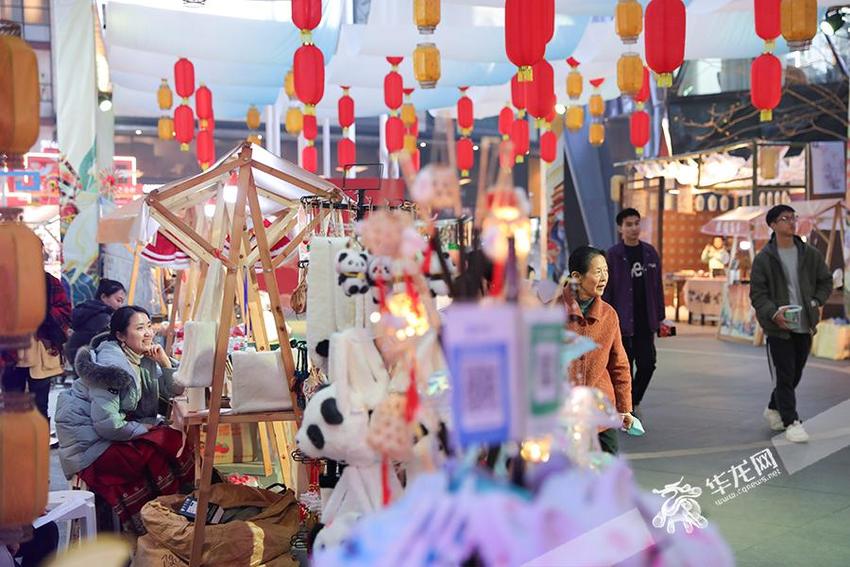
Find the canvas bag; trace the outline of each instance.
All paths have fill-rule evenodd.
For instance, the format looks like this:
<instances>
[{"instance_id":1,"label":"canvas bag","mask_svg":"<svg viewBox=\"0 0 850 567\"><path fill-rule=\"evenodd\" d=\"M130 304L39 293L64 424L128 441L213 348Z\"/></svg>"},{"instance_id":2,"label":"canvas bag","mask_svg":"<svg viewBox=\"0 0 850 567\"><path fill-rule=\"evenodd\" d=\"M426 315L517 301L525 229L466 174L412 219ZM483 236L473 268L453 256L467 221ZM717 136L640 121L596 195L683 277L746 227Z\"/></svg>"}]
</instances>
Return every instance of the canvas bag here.
<instances>
[{"instance_id":1,"label":"canvas bag","mask_svg":"<svg viewBox=\"0 0 850 567\"><path fill-rule=\"evenodd\" d=\"M276 351L259 352L247 351L233 352L231 356L233 370L232 381L231 407L234 413L246 413L268 411L291 410L292 406L287 380L280 353Z\"/></svg>"},{"instance_id":2,"label":"canvas bag","mask_svg":"<svg viewBox=\"0 0 850 567\"><path fill-rule=\"evenodd\" d=\"M223 299L223 290L224 270L220 260L215 260L209 266L195 319L184 324L184 341L180 367L175 375L175 381L186 387L211 387L219 318Z\"/></svg>"},{"instance_id":3,"label":"canvas bag","mask_svg":"<svg viewBox=\"0 0 850 567\"><path fill-rule=\"evenodd\" d=\"M843 325L829 320L818 323L817 327L817 331L813 338L812 353L816 357L834 360L842 360L850 358L850 325Z\"/></svg>"}]
</instances>

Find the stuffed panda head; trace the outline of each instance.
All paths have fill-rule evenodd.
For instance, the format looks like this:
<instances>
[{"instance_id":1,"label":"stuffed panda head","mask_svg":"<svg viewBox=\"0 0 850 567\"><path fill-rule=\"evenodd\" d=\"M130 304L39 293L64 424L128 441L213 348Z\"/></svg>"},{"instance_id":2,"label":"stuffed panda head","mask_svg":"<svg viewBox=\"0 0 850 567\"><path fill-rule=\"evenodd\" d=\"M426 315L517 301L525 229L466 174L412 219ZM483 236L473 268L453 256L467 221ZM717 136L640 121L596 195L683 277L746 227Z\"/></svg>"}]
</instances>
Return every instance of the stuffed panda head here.
<instances>
[{"instance_id":1,"label":"stuffed panda head","mask_svg":"<svg viewBox=\"0 0 850 567\"><path fill-rule=\"evenodd\" d=\"M345 387L341 389L338 383L334 383L329 386L317 391L308 402L303 414L301 426L296 436L296 443L301 452L311 458L326 458L344 462L350 465L369 465L379 462L380 458L366 443L369 418L369 414L366 410L350 411Z\"/></svg>"},{"instance_id":2,"label":"stuffed panda head","mask_svg":"<svg viewBox=\"0 0 850 567\"><path fill-rule=\"evenodd\" d=\"M338 283L343 289L346 296L351 296L359 294L364 294L368 291L369 287L366 276L369 260L368 255L364 252L359 252L348 249L340 251L337 255L335 267L338 277Z\"/></svg>"},{"instance_id":3,"label":"stuffed panda head","mask_svg":"<svg viewBox=\"0 0 850 567\"><path fill-rule=\"evenodd\" d=\"M432 252L430 258L428 270L428 284L432 297L450 295L450 290L443 277L442 265L436 252ZM442 254L449 271L449 278L453 280L456 274L457 270L450 256L446 251Z\"/></svg>"}]
</instances>

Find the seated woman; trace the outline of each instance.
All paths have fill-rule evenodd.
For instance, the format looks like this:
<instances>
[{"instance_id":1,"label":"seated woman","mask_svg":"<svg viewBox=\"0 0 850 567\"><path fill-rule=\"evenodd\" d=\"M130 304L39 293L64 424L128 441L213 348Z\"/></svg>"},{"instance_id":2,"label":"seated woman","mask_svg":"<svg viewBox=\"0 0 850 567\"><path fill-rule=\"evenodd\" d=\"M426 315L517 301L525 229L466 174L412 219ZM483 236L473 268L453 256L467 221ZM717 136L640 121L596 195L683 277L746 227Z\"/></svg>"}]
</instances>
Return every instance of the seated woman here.
<instances>
[{"instance_id":1,"label":"seated woman","mask_svg":"<svg viewBox=\"0 0 850 567\"><path fill-rule=\"evenodd\" d=\"M181 431L159 425L157 408L160 396L169 397L182 393L182 388L173 382L173 365L161 346L152 344L154 334L149 315L144 309L136 306L126 306L116 310L111 319L109 333L94 338L90 346L79 349L75 363L79 378L70 389L59 396L55 418L62 467L68 479L75 473L113 508L125 529L137 533L144 533L139 513L144 504L160 495L177 493L191 485L194 471L191 448L184 449Z\"/></svg>"},{"instance_id":2,"label":"seated woman","mask_svg":"<svg viewBox=\"0 0 850 567\"><path fill-rule=\"evenodd\" d=\"M622 343L619 321L616 311L601 298L608 281L608 267L604 252L588 246L584 246L575 250L570 256L568 261L571 278L577 282L576 298L572 298L565 290L564 298L572 300L566 306L571 331L591 339L599 346L572 363L570 375L572 384L597 388L604 393L622 416L624 428L628 429L632 425L631 384L632 380L629 362ZM599 438L602 450L615 455L618 450L618 431L612 428L600 432Z\"/></svg>"}]
</instances>

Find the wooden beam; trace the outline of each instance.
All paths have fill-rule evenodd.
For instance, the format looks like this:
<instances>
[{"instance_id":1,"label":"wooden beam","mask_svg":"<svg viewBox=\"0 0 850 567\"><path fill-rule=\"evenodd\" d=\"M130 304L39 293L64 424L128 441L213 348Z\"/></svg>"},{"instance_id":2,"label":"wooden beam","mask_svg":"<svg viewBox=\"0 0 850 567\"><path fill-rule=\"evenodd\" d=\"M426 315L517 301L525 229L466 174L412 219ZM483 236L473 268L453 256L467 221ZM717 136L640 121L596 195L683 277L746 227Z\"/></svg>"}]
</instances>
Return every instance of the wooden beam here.
<instances>
[{"instance_id":1,"label":"wooden beam","mask_svg":"<svg viewBox=\"0 0 850 567\"><path fill-rule=\"evenodd\" d=\"M267 240L276 243L297 225L297 210L294 210L285 217L278 219L288 223L286 225L276 222L266 230ZM252 266L258 262L259 258L259 250L257 246L253 250L249 250L245 261L245 265Z\"/></svg>"},{"instance_id":2,"label":"wooden beam","mask_svg":"<svg viewBox=\"0 0 850 567\"><path fill-rule=\"evenodd\" d=\"M334 195L316 187L309 183L296 177L273 168L257 161L254 159L251 163L253 167L276 178L289 183L316 196L331 200L334 197L338 197L338 195Z\"/></svg>"},{"instance_id":3,"label":"wooden beam","mask_svg":"<svg viewBox=\"0 0 850 567\"><path fill-rule=\"evenodd\" d=\"M226 161L213 168L197 176L181 182L174 186L164 190L155 190L147 197L150 204L150 198L162 200L170 199L184 192L194 188L208 181L230 173L234 169L250 161L250 153L246 157L243 151L238 158Z\"/></svg>"},{"instance_id":4,"label":"wooden beam","mask_svg":"<svg viewBox=\"0 0 850 567\"><path fill-rule=\"evenodd\" d=\"M318 223L322 222L325 216L329 213L329 209L322 209L292 240L273 261L273 266L276 270L301 243L306 235L313 230Z\"/></svg>"},{"instance_id":5,"label":"wooden beam","mask_svg":"<svg viewBox=\"0 0 850 567\"><path fill-rule=\"evenodd\" d=\"M205 255L200 256L208 263L218 256L216 250L207 240L202 237L192 228L187 225L178 218L161 203L154 199L149 202L151 206L162 219L157 220L166 220L179 231L204 251ZM229 269L235 268L231 261L222 257L222 263Z\"/></svg>"},{"instance_id":6,"label":"wooden beam","mask_svg":"<svg viewBox=\"0 0 850 567\"><path fill-rule=\"evenodd\" d=\"M229 264L225 282L216 343L206 441L199 489L190 563L190 567L200 567L201 563L213 465L215 454L215 447L220 419L221 399L224 382L225 370L235 296L237 271L235 267L238 263L241 248L234 243L230 249ZM236 203L230 232L234 241L245 231L245 219L246 201L251 173L250 165L244 160L252 155L250 146L244 146L240 155L242 165L239 172Z\"/></svg>"},{"instance_id":7,"label":"wooden beam","mask_svg":"<svg viewBox=\"0 0 850 567\"><path fill-rule=\"evenodd\" d=\"M131 306L134 302L139 270L141 260L140 255L143 248L142 244L137 241L133 254L133 261L129 286L127 293L127 304Z\"/></svg>"},{"instance_id":8,"label":"wooden beam","mask_svg":"<svg viewBox=\"0 0 850 567\"><path fill-rule=\"evenodd\" d=\"M277 194L266 188L257 186L257 190L260 197L270 200L282 205L286 208L290 208L298 205L298 200L294 200L286 198Z\"/></svg>"}]
</instances>

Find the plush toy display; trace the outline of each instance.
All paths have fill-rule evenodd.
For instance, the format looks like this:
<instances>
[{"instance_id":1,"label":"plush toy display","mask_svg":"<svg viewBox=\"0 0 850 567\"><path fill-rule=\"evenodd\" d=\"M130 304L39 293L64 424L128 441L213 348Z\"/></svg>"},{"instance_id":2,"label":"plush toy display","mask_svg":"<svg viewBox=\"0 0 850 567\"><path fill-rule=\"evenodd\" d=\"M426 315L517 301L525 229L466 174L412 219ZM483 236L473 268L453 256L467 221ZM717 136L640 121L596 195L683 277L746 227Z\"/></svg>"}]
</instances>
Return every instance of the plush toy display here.
<instances>
[{"instance_id":1,"label":"plush toy display","mask_svg":"<svg viewBox=\"0 0 850 567\"><path fill-rule=\"evenodd\" d=\"M428 284L432 297L441 296L450 296L450 289L443 276L443 269L439 258L436 252L432 252L430 258L427 275ZM455 265L449 253L443 251L442 255L448 268L451 280L456 276L457 270Z\"/></svg>"},{"instance_id":2,"label":"plush toy display","mask_svg":"<svg viewBox=\"0 0 850 567\"><path fill-rule=\"evenodd\" d=\"M353 296L359 294L366 294L369 290L369 285L367 281L366 275L369 264L369 258L366 253L348 249L344 249L337 254L335 268L338 275L338 285L342 287L346 296Z\"/></svg>"}]
</instances>

